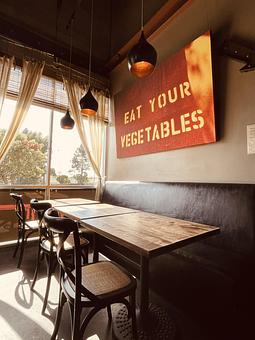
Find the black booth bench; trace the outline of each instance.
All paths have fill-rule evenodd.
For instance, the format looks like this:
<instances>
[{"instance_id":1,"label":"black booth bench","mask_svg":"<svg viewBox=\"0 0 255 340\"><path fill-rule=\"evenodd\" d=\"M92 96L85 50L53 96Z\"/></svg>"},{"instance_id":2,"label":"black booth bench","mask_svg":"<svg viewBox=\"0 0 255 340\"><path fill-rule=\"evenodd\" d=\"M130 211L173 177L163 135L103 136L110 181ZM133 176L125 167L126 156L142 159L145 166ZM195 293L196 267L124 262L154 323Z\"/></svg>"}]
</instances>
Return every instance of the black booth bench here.
<instances>
[{"instance_id":1,"label":"black booth bench","mask_svg":"<svg viewBox=\"0 0 255 340\"><path fill-rule=\"evenodd\" d=\"M254 317L254 286L255 222L255 185L249 184L181 183L139 182L120 182L108 181L105 186L102 199L103 202L205 224L219 226L221 230L220 234L184 247L165 255L159 256L151 261L150 270L150 286L152 291L179 310L205 332L206 336L203 340L215 339L237 340L247 340L255 333L253 329ZM108 256L124 265L123 255L119 260L115 252L107 252ZM117 246L119 253L125 254L126 250ZM136 274L129 261L126 266Z\"/></svg>"}]
</instances>

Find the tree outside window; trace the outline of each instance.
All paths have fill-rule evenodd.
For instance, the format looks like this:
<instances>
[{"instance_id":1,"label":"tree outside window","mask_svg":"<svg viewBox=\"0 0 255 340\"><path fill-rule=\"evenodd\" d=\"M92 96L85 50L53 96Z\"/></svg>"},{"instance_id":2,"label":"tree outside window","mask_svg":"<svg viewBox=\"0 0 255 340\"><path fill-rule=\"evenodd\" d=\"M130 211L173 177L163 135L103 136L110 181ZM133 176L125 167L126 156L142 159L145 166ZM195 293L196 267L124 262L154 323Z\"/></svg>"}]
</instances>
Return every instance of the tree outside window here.
<instances>
[{"instance_id":1,"label":"tree outside window","mask_svg":"<svg viewBox=\"0 0 255 340\"><path fill-rule=\"evenodd\" d=\"M46 172L47 160L48 137L43 137L41 133L29 131L27 128L21 133L19 133L10 148L5 158L0 164L0 183L5 185L10 184L44 184ZM0 144L4 136L6 130L0 129Z\"/></svg>"},{"instance_id":2,"label":"tree outside window","mask_svg":"<svg viewBox=\"0 0 255 340\"><path fill-rule=\"evenodd\" d=\"M80 145L76 150L72 159L72 169L71 173L73 174L73 178L77 181L77 184L84 184L89 181L88 180L88 170L90 170L91 166L87 156L82 145Z\"/></svg>"}]
</instances>

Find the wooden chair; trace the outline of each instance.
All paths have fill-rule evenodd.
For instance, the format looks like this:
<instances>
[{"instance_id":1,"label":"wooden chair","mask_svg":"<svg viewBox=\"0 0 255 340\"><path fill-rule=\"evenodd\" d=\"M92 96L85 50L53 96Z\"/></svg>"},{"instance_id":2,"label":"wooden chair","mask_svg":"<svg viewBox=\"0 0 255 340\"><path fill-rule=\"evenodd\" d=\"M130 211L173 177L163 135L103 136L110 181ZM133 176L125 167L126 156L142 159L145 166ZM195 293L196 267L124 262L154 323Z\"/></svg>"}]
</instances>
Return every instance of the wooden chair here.
<instances>
[{"instance_id":1,"label":"wooden chair","mask_svg":"<svg viewBox=\"0 0 255 340\"><path fill-rule=\"evenodd\" d=\"M47 281L46 288L42 310L42 314L44 314L47 306L50 287L51 281L51 277L55 270L57 262L56 257L57 246L59 241L58 235L48 232L47 228L45 228L43 218L45 211L51 207L51 203L36 201L38 200L34 199L30 201L31 208L35 210L41 222L39 230L39 239L37 259L36 266L32 283L31 290L33 290L37 279L38 271L40 267L41 260L43 259L45 254L47 266ZM73 258L74 250L74 244L71 236L65 241L64 248L66 257ZM89 242L84 238L80 237L80 245L82 249L82 254L84 262L88 262L88 246Z\"/></svg>"},{"instance_id":2,"label":"wooden chair","mask_svg":"<svg viewBox=\"0 0 255 340\"><path fill-rule=\"evenodd\" d=\"M20 248L20 251L18 263L17 267L20 268L22 262L25 244L26 244L28 237L35 233L39 231L39 225L40 221L39 220L29 221L26 220L26 210L23 201L22 195L21 195L14 193L10 193L10 195L14 201L15 203L15 212L18 218L17 241L13 256L15 258L19 248Z\"/></svg>"},{"instance_id":3,"label":"wooden chair","mask_svg":"<svg viewBox=\"0 0 255 340\"><path fill-rule=\"evenodd\" d=\"M135 306L135 301L136 279L124 269L110 261L101 261L89 264L81 265L81 250L79 242L78 223L70 219L58 217L57 211L52 208L45 212L44 218L46 226L48 230L59 234L59 241L57 249L57 258L61 266L60 279L60 288L59 303L54 330L51 339L56 339L60 323L62 311L65 302L68 302L69 308L71 312L72 340L82 339L86 327L93 316L102 308L107 308L109 318L111 321L111 304L116 303L121 303L125 304L132 319L132 325L133 335L136 340L137 336ZM71 234L73 238L75 246L75 260L74 267L70 266L65 260L64 253L64 243ZM81 323L81 312L83 308L91 308L84 318ZM129 301L125 298L129 296Z\"/></svg>"}]
</instances>

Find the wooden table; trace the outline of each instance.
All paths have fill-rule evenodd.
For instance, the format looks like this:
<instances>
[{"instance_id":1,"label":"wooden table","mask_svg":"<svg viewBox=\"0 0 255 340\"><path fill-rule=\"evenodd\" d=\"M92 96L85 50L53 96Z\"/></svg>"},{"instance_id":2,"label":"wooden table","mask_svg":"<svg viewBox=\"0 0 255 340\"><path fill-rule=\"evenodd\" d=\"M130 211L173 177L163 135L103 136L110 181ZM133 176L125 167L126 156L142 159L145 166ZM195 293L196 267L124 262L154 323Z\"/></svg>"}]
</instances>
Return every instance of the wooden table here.
<instances>
[{"instance_id":1,"label":"wooden table","mask_svg":"<svg viewBox=\"0 0 255 340\"><path fill-rule=\"evenodd\" d=\"M193 242L204 239L216 234L221 230L217 227L176 219L169 217L143 212L138 212L124 215L115 215L98 218L93 218L85 220L81 218L80 223L83 226L93 231L98 235L129 251L138 255L139 261L132 260L138 266L141 287L140 292L140 305L141 315L145 314L148 309L149 299L149 261L152 257L169 252L173 250ZM109 257L113 256L116 261L116 250L111 244L104 248L104 244L97 244L97 250ZM120 259L124 252L121 253Z\"/></svg>"},{"instance_id":2,"label":"wooden table","mask_svg":"<svg viewBox=\"0 0 255 340\"><path fill-rule=\"evenodd\" d=\"M62 206L55 207L58 211L72 219L78 220L82 229L93 231L95 238L94 260L97 261L99 252L111 259L125 266L129 264L136 270L135 275L140 278L140 311L139 334L139 339L147 339L147 336L155 338L159 331L168 337L170 329L173 333L173 322L158 308L159 313L155 318L155 307L153 310L149 309L149 263L151 258L166 253L183 246L219 233L220 229L217 227L181 220L122 207L105 204L88 204L90 205ZM123 311L120 309L120 317L116 318L113 323L113 332L117 338L123 339L122 329L131 334L130 324L123 320Z\"/></svg>"},{"instance_id":3,"label":"wooden table","mask_svg":"<svg viewBox=\"0 0 255 340\"><path fill-rule=\"evenodd\" d=\"M53 208L54 207L68 206L79 205L96 204L101 203L98 201L81 198L64 198L62 199L44 200L39 202L47 202L51 204Z\"/></svg>"},{"instance_id":4,"label":"wooden table","mask_svg":"<svg viewBox=\"0 0 255 340\"><path fill-rule=\"evenodd\" d=\"M101 203L99 204L74 205L55 206L58 211L65 216L76 220L86 220L86 219L102 217L116 215L120 215L134 213L139 212L136 210L123 207L107 204Z\"/></svg>"}]
</instances>

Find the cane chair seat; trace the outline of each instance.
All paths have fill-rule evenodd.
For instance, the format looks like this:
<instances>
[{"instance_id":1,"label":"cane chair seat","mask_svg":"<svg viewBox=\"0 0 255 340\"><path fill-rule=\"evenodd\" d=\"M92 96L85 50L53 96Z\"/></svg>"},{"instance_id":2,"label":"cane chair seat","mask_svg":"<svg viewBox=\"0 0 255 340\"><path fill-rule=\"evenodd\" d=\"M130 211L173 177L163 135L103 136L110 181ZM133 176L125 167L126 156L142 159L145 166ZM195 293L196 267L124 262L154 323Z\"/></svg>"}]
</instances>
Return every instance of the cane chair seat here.
<instances>
[{"instance_id":1,"label":"cane chair seat","mask_svg":"<svg viewBox=\"0 0 255 340\"><path fill-rule=\"evenodd\" d=\"M93 263L86 265L82 267L82 285L92 293L98 297L107 298L106 294L112 295L113 292L128 290L130 290L130 287L133 282L130 274L125 272L116 265L115 263L107 261L102 261ZM70 295L74 296L74 291L72 295L71 291L74 287L71 281L65 278L64 283L65 289ZM75 271L72 271L73 275L75 276Z\"/></svg>"},{"instance_id":2,"label":"cane chair seat","mask_svg":"<svg viewBox=\"0 0 255 340\"><path fill-rule=\"evenodd\" d=\"M90 265L82 267L82 283L89 291L98 296L104 294L111 293L114 291L128 287L131 282L131 278L127 275L111 262L101 261L103 262L94 263Z\"/></svg>"}]
</instances>

